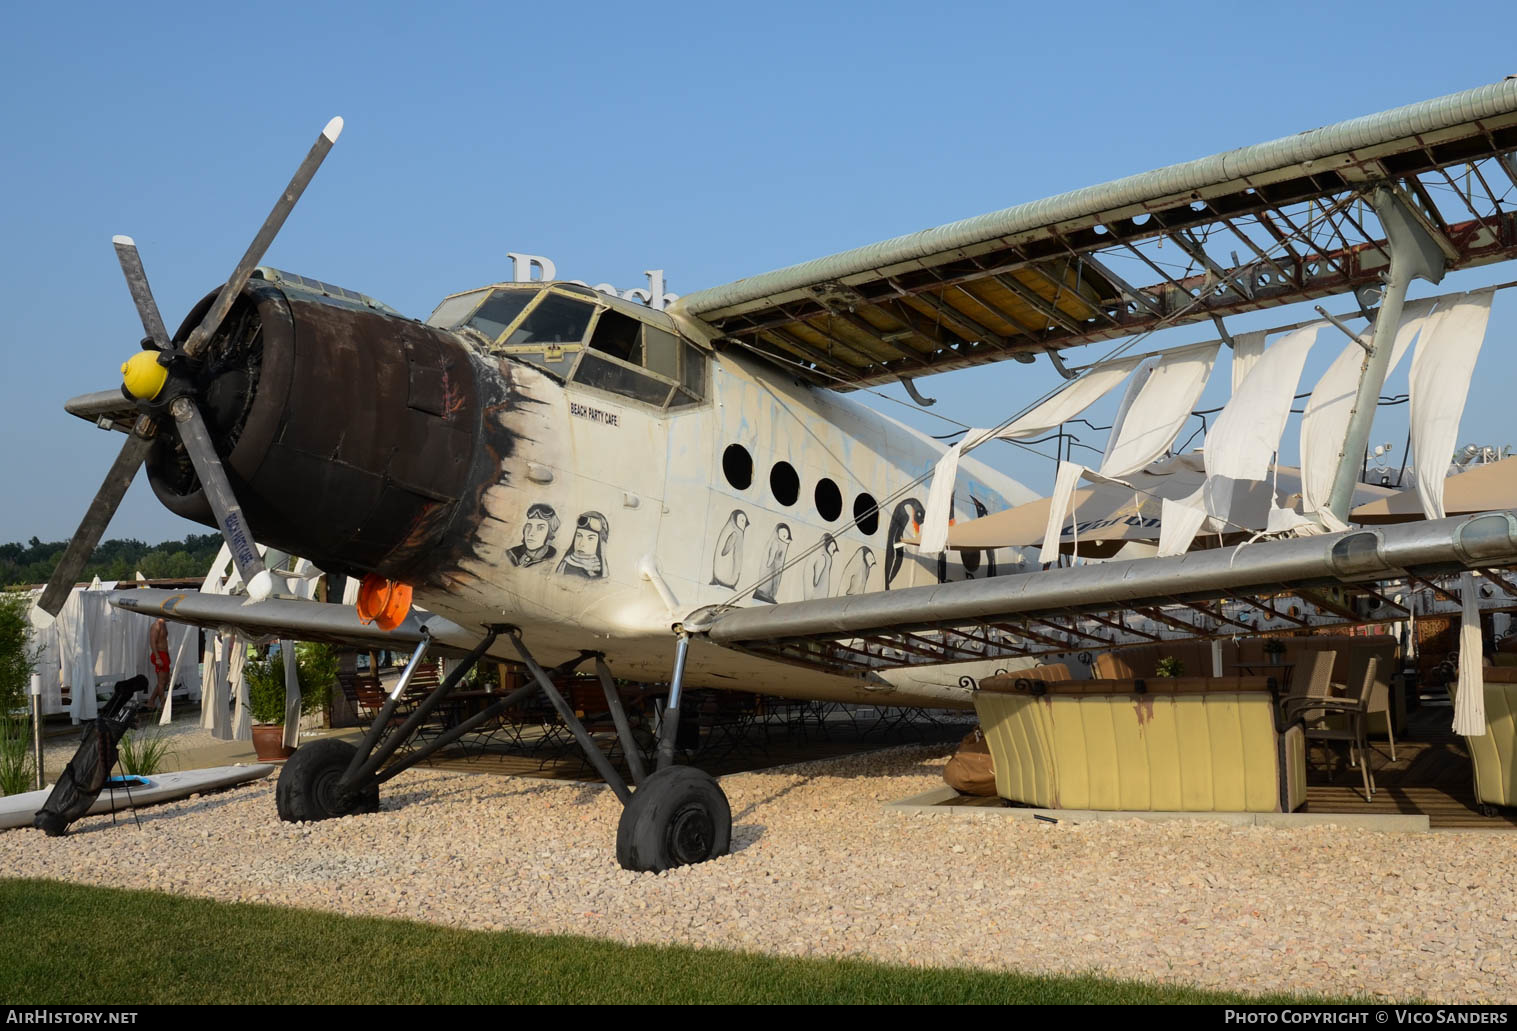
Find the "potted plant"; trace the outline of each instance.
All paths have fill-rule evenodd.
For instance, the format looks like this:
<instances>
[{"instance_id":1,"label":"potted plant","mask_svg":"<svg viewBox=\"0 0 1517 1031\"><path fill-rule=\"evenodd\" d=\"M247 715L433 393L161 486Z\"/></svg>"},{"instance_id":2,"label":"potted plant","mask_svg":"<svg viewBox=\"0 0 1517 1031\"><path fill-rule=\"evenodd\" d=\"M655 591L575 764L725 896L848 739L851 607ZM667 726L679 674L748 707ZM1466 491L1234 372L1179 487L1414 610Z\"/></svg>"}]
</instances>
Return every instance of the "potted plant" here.
<instances>
[{"instance_id":1,"label":"potted plant","mask_svg":"<svg viewBox=\"0 0 1517 1031\"><path fill-rule=\"evenodd\" d=\"M289 757L293 750L283 745L286 704L286 694L282 656L275 654L260 660L247 662L244 667L244 677L247 685L254 746L258 759L262 761L281 760Z\"/></svg>"},{"instance_id":2,"label":"potted plant","mask_svg":"<svg viewBox=\"0 0 1517 1031\"><path fill-rule=\"evenodd\" d=\"M317 642L300 642L295 647L297 662L297 674L302 696L301 712L303 716L319 714L329 718L332 690L336 683L340 662L336 648L329 645Z\"/></svg>"},{"instance_id":3,"label":"potted plant","mask_svg":"<svg viewBox=\"0 0 1517 1031\"><path fill-rule=\"evenodd\" d=\"M243 669L247 684L255 750L260 761L287 759L293 750L283 745L286 710L286 693L284 675L284 656L282 650L261 660L249 661ZM330 688L337 671L337 659L331 648L320 644L301 644L296 647L296 671L301 693L301 713L306 714L325 710L329 702Z\"/></svg>"},{"instance_id":4,"label":"potted plant","mask_svg":"<svg viewBox=\"0 0 1517 1031\"><path fill-rule=\"evenodd\" d=\"M1276 638L1269 638L1264 641L1263 650L1270 664L1279 665L1282 661L1282 656L1285 651L1285 647L1282 641Z\"/></svg>"},{"instance_id":5,"label":"potted plant","mask_svg":"<svg viewBox=\"0 0 1517 1031\"><path fill-rule=\"evenodd\" d=\"M1183 663L1177 658L1172 656L1166 656L1157 661L1155 667L1155 676L1163 678L1177 678L1184 675Z\"/></svg>"}]
</instances>

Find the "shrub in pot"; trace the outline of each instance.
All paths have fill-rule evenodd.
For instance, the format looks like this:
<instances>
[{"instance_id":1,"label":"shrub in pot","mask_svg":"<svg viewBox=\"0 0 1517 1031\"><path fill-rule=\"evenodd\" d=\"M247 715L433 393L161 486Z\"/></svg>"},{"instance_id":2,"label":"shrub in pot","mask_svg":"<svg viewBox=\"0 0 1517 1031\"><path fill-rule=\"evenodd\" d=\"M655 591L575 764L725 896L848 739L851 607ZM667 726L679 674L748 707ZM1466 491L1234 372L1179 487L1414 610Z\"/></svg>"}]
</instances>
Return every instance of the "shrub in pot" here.
<instances>
[{"instance_id":1,"label":"shrub in pot","mask_svg":"<svg viewBox=\"0 0 1517 1031\"><path fill-rule=\"evenodd\" d=\"M1155 666L1155 675L1162 678L1176 678L1184 675L1183 663L1177 658L1172 656L1166 656L1158 660Z\"/></svg>"},{"instance_id":2,"label":"shrub in pot","mask_svg":"<svg viewBox=\"0 0 1517 1031\"><path fill-rule=\"evenodd\" d=\"M284 655L282 650L261 660L249 661L244 667L256 751L260 759L286 759L292 750L283 746L286 696L284 673ZM330 689L337 672L337 658L330 647L318 644L301 644L296 647L296 671L301 693L301 713L307 714L324 710L329 703Z\"/></svg>"}]
</instances>

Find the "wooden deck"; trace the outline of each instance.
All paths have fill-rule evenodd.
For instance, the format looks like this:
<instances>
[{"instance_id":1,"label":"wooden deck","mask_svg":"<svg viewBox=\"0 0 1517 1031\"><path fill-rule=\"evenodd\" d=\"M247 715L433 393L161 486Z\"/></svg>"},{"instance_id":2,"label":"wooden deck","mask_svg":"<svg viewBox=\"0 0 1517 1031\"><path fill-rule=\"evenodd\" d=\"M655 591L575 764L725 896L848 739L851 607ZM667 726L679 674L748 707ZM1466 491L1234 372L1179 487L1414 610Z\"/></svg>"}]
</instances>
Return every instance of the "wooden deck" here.
<instances>
[{"instance_id":1,"label":"wooden deck","mask_svg":"<svg viewBox=\"0 0 1517 1031\"><path fill-rule=\"evenodd\" d=\"M1482 816L1476 807L1470 759L1462 739L1451 731L1452 710L1445 707L1424 707L1410 714L1404 732L1409 740L1396 740L1396 762L1391 761L1388 741L1371 740L1371 767L1375 782L1373 801L1365 802L1360 771L1347 768L1341 752L1330 752L1320 743L1309 749L1307 802L1301 812L1360 814L1427 814L1432 829L1517 830L1517 808L1501 809L1496 817ZM944 805L1000 806L999 798L960 796Z\"/></svg>"},{"instance_id":2,"label":"wooden deck","mask_svg":"<svg viewBox=\"0 0 1517 1031\"><path fill-rule=\"evenodd\" d=\"M1346 769L1340 752L1330 757L1322 746L1312 748L1308 757L1308 801L1303 811L1343 813L1425 813L1433 829L1490 829L1517 830L1517 809L1501 809L1496 817L1482 817L1476 806L1470 757L1463 740L1451 731L1452 709L1445 707L1423 707L1410 714L1405 731L1409 740L1396 741L1397 762L1392 763L1388 741L1371 740L1372 768L1376 788L1372 802L1365 802L1358 770Z\"/></svg>"}]
</instances>

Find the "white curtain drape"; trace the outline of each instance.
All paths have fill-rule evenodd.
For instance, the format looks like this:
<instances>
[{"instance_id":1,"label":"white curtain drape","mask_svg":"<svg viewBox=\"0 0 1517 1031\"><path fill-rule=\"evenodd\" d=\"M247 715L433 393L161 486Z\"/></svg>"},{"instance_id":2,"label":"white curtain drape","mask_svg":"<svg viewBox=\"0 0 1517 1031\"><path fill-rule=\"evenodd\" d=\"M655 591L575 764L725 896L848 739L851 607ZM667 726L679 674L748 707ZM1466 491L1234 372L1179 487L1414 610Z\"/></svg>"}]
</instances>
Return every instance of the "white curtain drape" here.
<instances>
[{"instance_id":1,"label":"white curtain drape","mask_svg":"<svg viewBox=\"0 0 1517 1031\"><path fill-rule=\"evenodd\" d=\"M225 634L218 633L207 638L204 660L204 677L202 687L202 703L201 726L211 732L213 738L220 740L231 740L231 729L228 719L228 699L226 681L228 648Z\"/></svg>"},{"instance_id":2,"label":"white curtain drape","mask_svg":"<svg viewBox=\"0 0 1517 1031\"><path fill-rule=\"evenodd\" d=\"M1356 343L1350 341L1314 387L1304 409L1300 429L1300 455L1304 512L1325 512L1348 427L1365 359L1365 350ZM1406 303L1394 341L1387 376L1394 370L1440 299L1433 298Z\"/></svg>"},{"instance_id":3,"label":"white curtain drape","mask_svg":"<svg viewBox=\"0 0 1517 1031\"><path fill-rule=\"evenodd\" d=\"M1077 463L1061 461L1058 468L1038 561L1045 564L1056 561L1058 557L1063 521L1074 491L1081 477L1087 470Z\"/></svg>"},{"instance_id":4,"label":"white curtain drape","mask_svg":"<svg viewBox=\"0 0 1517 1031\"><path fill-rule=\"evenodd\" d=\"M41 677L43 686L42 709L44 714L58 713L63 709L61 697L61 673L62 665L56 621L44 630L33 630L33 639L36 650L36 672Z\"/></svg>"},{"instance_id":5,"label":"white curtain drape","mask_svg":"<svg viewBox=\"0 0 1517 1031\"><path fill-rule=\"evenodd\" d=\"M1264 352L1268 330L1235 335L1232 353L1231 380L1232 391L1234 395Z\"/></svg>"},{"instance_id":6,"label":"white curtain drape","mask_svg":"<svg viewBox=\"0 0 1517 1031\"><path fill-rule=\"evenodd\" d=\"M1317 323L1289 333L1264 352L1212 425L1205 439L1204 464L1208 476L1227 476L1235 479L1262 480L1269 475L1272 457L1277 451L1307 357L1325 323Z\"/></svg>"},{"instance_id":7,"label":"white curtain drape","mask_svg":"<svg viewBox=\"0 0 1517 1031\"><path fill-rule=\"evenodd\" d=\"M70 685L69 711L73 722L94 719L98 713L95 693L94 664L95 656L89 632L89 622L86 616L83 600L84 591L74 589L60 611L56 623L58 633L61 670L61 679Z\"/></svg>"},{"instance_id":8,"label":"white curtain drape","mask_svg":"<svg viewBox=\"0 0 1517 1031\"><path fill-rule=\"evenodd\" d=\"M246 644L240 637L233 640L228 651L228 687L235 702L232 721L232 739L240 741L248 741L252 740L251 727L251 717L247 683L245 678Z\"/></svg>"},{"instance_id":9,"label":"white curtain drape","mask_svg":"<svg viewBox=\"0 0 1517 1031\"><path fill-rule=\"evenodd\" d=\"M1263 481L1268 477L1273 457L1277 453L1304 365L1324 323L1317 323L1289 333L1265 351L1214 422L1206 437L1203 458L1207 476L1202 495L1203 506L1209 515L1224 521L1232 515L1234 487L1238 481Z\"/></svg>"},{"instance_id":10,"label":"white curtain drape","mask_svg":"<svg viewBox=\"0 0 1517 1031\"><path fill-rule=\"evenodd\" d=\"M169 650L172 657L169 686L166 693L159 721L160 726L168 726L172 721L174 687L181 683L185 685L192 699L200 694L199 649L199 631L197 627L171 623L169 627Z\"/></svg>"},{"instance_id":11,"label":"white curtain drape","mask_svg":"<svg viewBox=\"0 0 1517 1031\"><path fill-rule=\"evenodd\" d=\"M1478 602L1478 590L1472 573L1466 572L1460 576L1460 591L1462 607L1459 642L1458 682L1455 700L1453 731L1464 736L1484 736L1486 732L1486 720L1484 706L1483 653Z\"/></svg>"},{"instance_id":12,"label":"white curtain drape","mask_svg":"<svg viewBox=\"0 0 1517 1031\"><path fill-rule=\"evenodd\" d=\"M201 674L199 663L201 653L200 644L200 628L188 625L178 626L171 624L170 633L171 642L175 640L176 628L180 635L174 651L176 658L173 674L175 683L184 685L191 700L199 700L202 691Z\"/></svg>"},{"instance_id":13,"label":"white curtain drape","mask_svg":"<svg viewBox=\"0 0 1517 1031\"><path fill-rule=\"evenodd\" d=\"M973 428L967 431L959 443L947 449L935 466L929 491L918 551L925 556L937 556L946 548L953 492L961 455L993 438L1015 440L1040 436L1074 418L1112 391L1146 358L1138 356L1119 360L1090 369L1047 400L1013 422L998 434L987 428Z\"/></svg>"},{"instance_id":14,"label":"white curtain drape","mask_svg":"<svg viewBox=\"0 0 1517 1031\"><path fill-rule=\"evenodd\" d=\"M111 585L98 590L92 589L81 593L81 605L89 626L90 639L94 649L94 671L97 677L114 682L140 675L147 677L151 686L156 675L151 664L149 640L153 617L118 609L110 604Z\"/></svg>"},{"instance_id":15,"label":"white curtain drape","mask_svg":"<svg viewBox=\"0 0 1517 1031\"><path fill-rule=\"evenodd\" d=\"M1160 361L1160 355L1151 355L1139 364L1127 381L1127 385L1118 404L1107 439L1102 450L1103 455L1110 454L1118 445L1128 414L1150 380Z\"/></svg>"},{"instance_id":16,"label":"white curtain drape","mask_svg":"<svg viewBox=\"0 0 1517 1031\"><path fill-rule=\"evenodd\" d=\"M1118 478L1140 471L1165 453L1178 435L1211 375L1220 343L1213 342L1165 352L1133 398L1115 426L1099 471L1105 477Z\"/></svg>"},{"instance_id":17,"label":"white curtain drape","mask_svg":"<svg viewBox=\"0 0 1517 1031\"><path fill-rule=\"evenodd\" d=\"M1183 554L1187 551L1207 516L1206 510L1168 499L1162 499L1158 557L1165 557Z\"/></svg>"},{"instance_id":18,"label":"white curtain drape","mask_svg":"<svg viewBox=\"0 0 1517 1031\"><path fill-rule=\"evenodd\" d=\"M988 438L989 430L969 429L959 443L950 447L940 458L935 466L925 506L926 513L920 533L919 554L936 557L946 549L953 495L960 458L963 452L978 445Z\"/></svg>"},{"instance_id":19,"label":"white curtain drape","mask_svg":"<svg viewBox=\"0 0 1517 1031\"><path fill-rule=\"evenodd\" d=\"M1416 487L1427 519L1444 518L1443 484L1457 439L1460 420L1467 401L1469 385L1488 324L1494 289L1468 293L1442 306L1427 321L1413 359L1410 377L1410 416L1412 447L1416 468Z\"/></svg>"}]
</instances>

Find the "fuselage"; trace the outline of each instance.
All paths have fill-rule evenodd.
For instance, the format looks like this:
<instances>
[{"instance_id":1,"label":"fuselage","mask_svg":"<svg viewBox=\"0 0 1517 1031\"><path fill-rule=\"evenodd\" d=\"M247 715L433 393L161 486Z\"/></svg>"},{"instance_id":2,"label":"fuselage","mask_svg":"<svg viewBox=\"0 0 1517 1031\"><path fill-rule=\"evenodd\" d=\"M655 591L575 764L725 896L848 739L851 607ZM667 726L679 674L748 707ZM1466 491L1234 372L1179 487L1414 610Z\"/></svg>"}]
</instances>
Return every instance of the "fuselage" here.
<instances>
[{"instance_id":1,"label":"fuselage","mask_svg":"<svg viewBox=\"0 0 1517 1031\"><path fill-rule=\"evenodd\" d=\"M544 295L486 343L476 337L457 297L443 303L431 321L473 336L476 349L509 364L513 390L521 400L497 416L518 445L487 492L469 553L419 586L418 603L465 626L503 620L520 626L532 647L554 661L588 647L605 652L620 676L667 679L673 656L672 628L708 606L781 603L1018 571L1024 558L1012 550L922 559L900 545L901 533L921 520L928 476L945 446L836 392L806 386L779 366L743 352L714 351L664 313L602 294L511 284L495 287L477 301L479 312L494 298ZM859 697L912 689L918 682L863 681L784 666L715 648L697 648L686 674L693 686L740 686L769 693ZM961 464L955 499L960 518L1017 505L1036 496L1012 479L970 459ZM594 305L597 311L581 343L536 345L523 330L546 303ZM961 692L957 667L925 681L932 698ZM621 317L641 323L642 349L626 343L630 330ZM602 324L613 319L620 334L611 339Z\"/></svg>"},{"instance_id":2,"label":"fuselage","mask_svg":"<svg viewBox=\"0 0 1517 1031\"><path fill-rule=\"evenodd\" d=\"M571 283L500 284L448 297L423 325L357 294L265 269L247 289L205 366L208 421L257 539L349 577L374 573L412 585L417 605L473 633L486 625L513 624L539 660L550 666L585 651L603 652L619 677L656 682L670 678L676 630L719 606L779 604L1016 572L1024 558L1012 549L921 559L899 542L923 519L928 477L945 446L836 392L812 387L761 354L712 346L700 323ZM685 675L689 684L843 700L887 696L906 704L967 704L960 666L883 676L834 675L710 646L697 636ZM1035 496L1013 480L969 458L960 464L953 503L960 519L1021 504ZM169 440L148 461L155 492L172 510L210 524L212 516L189 464ZM493 650L499 658L518 658L504 638Z\"/></svg>"}]
</instances>

